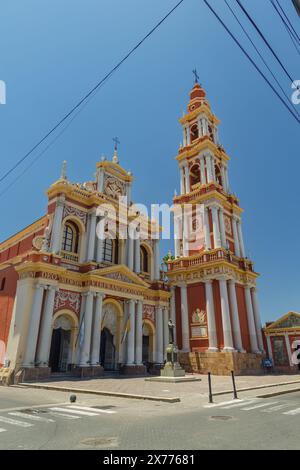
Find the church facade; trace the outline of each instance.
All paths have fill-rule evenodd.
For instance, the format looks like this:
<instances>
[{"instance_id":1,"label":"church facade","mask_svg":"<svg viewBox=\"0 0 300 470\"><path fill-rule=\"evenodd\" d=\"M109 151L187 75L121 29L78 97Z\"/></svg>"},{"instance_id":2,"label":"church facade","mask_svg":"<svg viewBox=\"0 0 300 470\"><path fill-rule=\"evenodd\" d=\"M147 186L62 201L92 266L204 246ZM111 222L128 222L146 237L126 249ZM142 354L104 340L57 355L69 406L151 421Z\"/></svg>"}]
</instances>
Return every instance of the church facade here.
<instances>
[{"instance_id":1,"label":"church facade","mask_svg":"<svg viewBox=\"0 0 300 470\"><path fill-rule=\"evenodd\" d=\"M117 370L125 374L141 374L162 364L169 339L168 320L173 320L181 364L188 370L223 374L258 370L264 350L256 288L257 275L251 260L247 258L243 238L239 200L229 189L228 166L229 158L219 141L218 132L219 120L212 112L204 90L197 81L191 92L187 113L180 119L184 138L177 157L180 174L180 194L174 197L173 207L181 208L189 206L189 222L184 217L174 221L180 227L175 236L175 254L167 259L167 273L162 275L159 247L160 228L157 223L136 211L131 197L133 176L119 164L116 147L112 161L102 157L96 166L95 180L80 184L69 182L64 167L60 178L47 190L48 208L43 217L0 244L0 358L1 374L11 381L28 380L47 376L52 373L68 373L83 376L101 376L105 370ZM191 241L187 235L188 224L201 236ZM201 207L201 224L193 219L196 207ZM137 225L127 224L138 217Z\"/></svg>"}]
</instances>

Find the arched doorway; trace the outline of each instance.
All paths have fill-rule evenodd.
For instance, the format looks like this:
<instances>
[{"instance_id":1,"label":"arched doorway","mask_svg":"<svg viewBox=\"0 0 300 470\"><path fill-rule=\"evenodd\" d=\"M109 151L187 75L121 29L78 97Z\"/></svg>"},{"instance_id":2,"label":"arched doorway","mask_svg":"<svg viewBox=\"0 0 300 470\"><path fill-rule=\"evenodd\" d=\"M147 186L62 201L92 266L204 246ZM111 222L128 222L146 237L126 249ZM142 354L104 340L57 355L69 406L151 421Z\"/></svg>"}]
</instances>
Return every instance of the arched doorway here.
<instances>
[{"instance_id":1,"label":"arched doorway","mask_svg":"<svg viewBox=\"0 0 300 470\"><path fill-rule=\"evenodd\" d=\"M142 362L145 364L154 362L153 351L154 353L154 333L152 325L151 326L149 322L145 321L144 320L143 329L143 333L142 354Z\"/></svg>"},{"instance_id":2,"label":"arched doorway","mask_svg":"<svg viewBox=\"0 0 300 470\"><path fill-rule=\"evenodd\" d=\"M114 343L114 338L112 334L109 329L105 328L101 331L100 356L100 363L105 370L114 370L115 368L115 363L116 349Z\"/></svg>"},{"instance_id":3,"label":"arched doorway","mask_svg":"<svg viewBox=\"0 0 300 470\"><path fill-rule=\"evenodd\" d=\"M49 367L51 368L51 372L65 372L68 370L68 366L71 362L71 358L72 348L71 341L72 325L70 320L66 315L61 315L54 321L51 344L49 359Z\"/></svg>"},{"instance_id":4,"label":"arched doorway","mask_svg":"<svg viewBox=\"0 0 300 470\"><path fill-rule=\"evenodd\" d=\"M120 338L120 311L121 307L117 301L109 299L103 306L101 332L100 348L100 356L99 361L105 370L116 370L119 362Z\"/></svg>"}]
</instances>

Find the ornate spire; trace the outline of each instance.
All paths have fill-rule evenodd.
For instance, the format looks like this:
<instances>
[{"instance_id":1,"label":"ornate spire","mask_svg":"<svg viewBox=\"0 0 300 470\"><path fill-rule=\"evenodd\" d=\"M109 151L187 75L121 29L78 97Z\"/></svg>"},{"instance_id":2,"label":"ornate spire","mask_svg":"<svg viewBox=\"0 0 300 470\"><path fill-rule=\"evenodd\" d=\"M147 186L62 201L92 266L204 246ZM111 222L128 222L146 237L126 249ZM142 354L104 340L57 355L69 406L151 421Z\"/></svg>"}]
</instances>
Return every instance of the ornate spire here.
<instances>
[{"instance_id":1,"label":"ornate spire","mask_svg":"<svg viewBox=\"0 0 300 470\"><path fill-rule=\"evenodd\" d=\"M113 162L118 164L119 163L118 154L118 144L120 144L120 142L118 138L119 137L115 137L114 139L113 137L114 144L115 142L114 149L114 153L112 161L113 161Z\"/></svg>"}]
</instances>

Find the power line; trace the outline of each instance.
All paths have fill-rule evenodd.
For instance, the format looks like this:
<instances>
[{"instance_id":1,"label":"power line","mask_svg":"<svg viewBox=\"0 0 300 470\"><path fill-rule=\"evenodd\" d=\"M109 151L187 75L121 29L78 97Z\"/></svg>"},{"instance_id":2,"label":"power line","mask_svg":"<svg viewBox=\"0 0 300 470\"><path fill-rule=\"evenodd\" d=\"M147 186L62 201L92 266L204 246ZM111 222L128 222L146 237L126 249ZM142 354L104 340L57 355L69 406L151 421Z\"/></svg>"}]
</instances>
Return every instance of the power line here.
<instances>
[{"instance_id":1,"label":"power line","mask_svg":"<svg viewBox=\"0 0 300 470\"><path fill-rule=\"evenodd\" d=\"M288 77L290 81L290 82L294 82L294 80L291 76L282 62L279 58L266 38L262 32L243 5L242 4L240 0L235 0L253 26L256 30L267 46L271 52L272 54L280 65L283 70Z\"/></svg>"},{"instance_id":2,"label":"power line","mask_svg":"<svg viewBox=\"0 0 300 470\"><path fill-rule=\"evenodd\" d=\"M300 46L300 41L298 41L290 27L286 21L277 7L273 0L270 0L271 3L273 7L277 13L284 25L296 50L300 56L300 51L298 47L297 42Z\"/></svg>"},{"instance_id":3,"label":"power line","mask_svg":"<svg viewBox=\"0 0 300 470\"><path fill-rule=\"evenodd\" d=\"M227 6L249 40L259 56L270 73L282 92L287 100L288 103L290 103L290 99L289 97L271 69L261 53L257 47L249 34L240 21L238 17L234 11L229 4L227 0L225 0L225 2ZM300 115L295 105L294 104L294 108L296 113L299 117L300 119Z\"/></svg>"},{"instance_id":4,"label":"power line","mask_svg":"<svg viewBox=\"0 0 300 470\"><path fill-rule=\"evenodd\" d=\"M99 81L76 105L74 105L72 109L43 137L21 158L5 173L0 177L0 183L34 152L37 148L67 120L88 98L95 93L95 92L104 82L108 80L115 71L142 45L165 21L183 2L185 0L180 0L142 39L112 68L110 72L106 74L104 78Z\"/></svg>"},{"instance_id":5,"label":"power line","mask_svg":"<svg viewBox=\"0 0 300 470\"><path fill-rule=\"evenodd\" d=\"M279 1L280 0L276 0L276 2L281 11L286 19L290 27L294 33L299 43L300 43L300 38L298 34L290 20L285 12L285 11Z\"/></svg>"},{"instance_id":6,"label":"power line","mask_svg":"<svg viewBox=\"0 0 300 470\"><path fill-rule=\"evenodd\" d=\"M228 33L244 54L267 83L287 110L288 110L300 125L300 121L296 114L291 110L284 100L279 94L272 84L261 70L243 47L238 40L225 24L218 14L209 3L207 0L203 0L204 2Z\"/></svg>"}]
</instances>

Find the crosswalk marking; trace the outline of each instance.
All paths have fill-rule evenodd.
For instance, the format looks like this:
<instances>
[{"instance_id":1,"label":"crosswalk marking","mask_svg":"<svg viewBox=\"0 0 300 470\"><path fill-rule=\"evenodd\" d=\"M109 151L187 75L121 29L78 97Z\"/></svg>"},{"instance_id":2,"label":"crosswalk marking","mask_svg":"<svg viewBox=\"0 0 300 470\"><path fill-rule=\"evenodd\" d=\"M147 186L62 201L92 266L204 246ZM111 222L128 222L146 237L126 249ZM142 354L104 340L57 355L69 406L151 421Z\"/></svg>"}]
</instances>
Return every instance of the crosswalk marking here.
<instances>
[{"instance_id":1,"label":"crosswalk marking","mask_svg":"<svg viewBox=\"0 0 300 470\"><path fill-rule=\"evenodd\" d=\"M282 414L289 415L293 415L300 414L300 408L296 408L296 409L288 411L289 412L285 412Z\"/></svg>"},{"instance_id":2,"label":"crosswalk marking","mask_svg":"<svg viewBox=\"0 0 300 470\"><path fill-rule=\"evenodd\" d=\"M98 414L93 412L83 411L66 408L54 407L53 407L49 409L51 410L61 412L72 413L85 416L97 416Z\"/></svg>"},{"instance_id":3,"label":"crosswalk marking","mask_svg":"<svg viewBox=\"0 0 300 470\"><path fill-rule=\"evenodd\" d=\"M275 402L269 402L257 404L256 405L244 408L241 409L244 411L249 411L251 410L260 408L271 405L278 403L277 401Z\"/></svg>"},{"instance_id":4,"label":"crosswalk marking","mask_svg":"<svg viewBox=\"0 0 300 470\"><path fill-rule=\"evenodd\" d=\"M6 432L7 430L3 428L0 428L0 434L2 432Z\"/></svg>"},{"instance_id":5,"label":"crosswalk marking","mask_svg":"<svg viewBox=\"0 0 300 470\"><path fill-rule=\"evenodd\" d=\"M204 407L206 408L210 408L219 407L235 403L239 402L240 403L246 401L243 399L235 399L233 400L227 401L214 404L205 405Z\"/></svg>"},{"instance_id":6,"label":"crosswalk marking","mask_svg":"<svg viewBox=\"0 0 300 470\"><path fill-rule=\"evenodd\" d=\"M247 406L253 403L257 403L257 400L246 400L238 403L230 404L232 405L222 407L222 409L228 409L240 407L245 405Z\"/></svg>"},{"instance_id":7,"label":"crosswalk marking","mask_svg":"<svg viewBox=\"0 0 300 470\"><path fill-rule=\"evenodd\" d=\"M29 423L12 419L7 417L1 416L0 417L0 422L3 422L9 424L15 425L21 427L32 427L33 425Z\"/></svg>"},{"instance_id":8,"label":"crosswalk marking","mask_svg":"<svg viewBox=\"0 0 300 470\"><path fill-rule=\"evenodd\" d=\"M36 415L28 414L30 413L14 412L10 412L9 415L14 416L21 418L27 419L35 421L44 422L55 422L53 419L42 417Z\"/></svg>"},{"instance_id":9,"label":"crosswalk marking","mask_svg":"<svg viewBox=\"0 0 300 470\"><path fill-rule=\"evenodd\" d=\"M76 416L60 412L51 411L48 413L54 416L61 417L68 419L80 419L80 416Z\"/></svg>"},{"instance_id":10,"label":"crosswalk marking","mask_svg":"<svg viewBox=\"0 0 300 470\"><path fill-rule=\"evenodd\" d=\"M286 404L283 404L275 406L272 407L267 409L261 410L261 412L270 413L274 412L275 411L280 411L280 410L289 406L292 406L288 403L284 403Z\"/></svg>"},{"instance_id":11,"label":"crosswalk marking","mask_svg":"<svg viewBox=\"0 0 300 470\"><path fill-rule=\"evenodd\" d=\"M116 412L117 411L111 410L97 409L90 407L81 406L75 405L69 405L68 408L73 409L86 411L90 412L99 413L115 414Z\"/></svg>"}]
</instances>

